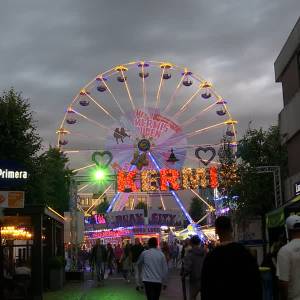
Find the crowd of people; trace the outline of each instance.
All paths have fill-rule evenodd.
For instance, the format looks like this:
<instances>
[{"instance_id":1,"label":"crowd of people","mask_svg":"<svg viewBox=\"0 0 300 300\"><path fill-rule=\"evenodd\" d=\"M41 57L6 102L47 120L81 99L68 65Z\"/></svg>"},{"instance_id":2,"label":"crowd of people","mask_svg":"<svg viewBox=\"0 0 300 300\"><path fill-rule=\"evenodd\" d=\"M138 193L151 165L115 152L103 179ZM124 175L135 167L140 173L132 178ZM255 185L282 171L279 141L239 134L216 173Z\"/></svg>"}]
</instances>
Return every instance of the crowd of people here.
<instances>
[{"instance_id":1,"label":"crowd of people","mask_svg":"<svg viewBox=\"0 0 300 300\"><path fill-rule=\"evenodd\" d=\"M134 275L136 290L144 290L148 300L158 300L162 290L168 287L168 274L171 268L180 269L183 284L188 279L189 300L196 300L201 293L201 300L228 299L260 300L263 296L262 287L262 278L258 267L256 258L242 245L233 241L232 226L229 217L222 216L216 219L215 226L219 239L219 246L204 245L197 235L183 242L176 241L169 243L162 241L159 246L157 238L150 238L147 244L142 244L138 238L133 245L127 242L124 246L119 244L113 247L110 243L105 246L99 239L92 249L90 257L90 266L96 273L98 282L115 273L120 273L128 283ZM291 216L287 221L289 235L291 242L280 249L276 266L279 283L281 299L285 300L294 299L300 299L300 216ZM186 294L185 283L183 285L183 294Z\"/></svg>"}]
</instances>

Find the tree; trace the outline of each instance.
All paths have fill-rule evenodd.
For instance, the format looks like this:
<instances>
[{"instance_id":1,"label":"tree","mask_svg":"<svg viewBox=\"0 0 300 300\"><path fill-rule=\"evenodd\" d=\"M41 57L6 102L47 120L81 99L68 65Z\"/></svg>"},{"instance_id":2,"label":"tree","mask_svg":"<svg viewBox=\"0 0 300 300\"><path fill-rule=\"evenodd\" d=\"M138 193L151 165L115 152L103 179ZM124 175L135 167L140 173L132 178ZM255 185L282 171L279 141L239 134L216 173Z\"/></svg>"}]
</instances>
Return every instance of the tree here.
<instances>
[{"instance_id":1,"label":"tree","mask_svg":"<svg viewBox=\"0 0 300 300\"><path fill-rule=\"evenodd\" d=\"M148 214L148 210L147 203L142 201L140 201L136 204L135 209L143 209L144 211L145 216L149 215Z\"/></svg>"},{"instance_id":2,"label":"tree","mask_svg":"<svg viewBox=\"0 0 300 300\"><path fill-rule=\"evenodd\" d=\"M220 178L219 189L220 190L222 195L230 197L232 193L232 189L233 187L239 179L237 175L238 168L237 165L236 156L231 145L232 145L230 139L227 137L225 135L221 141L221 146L218 152L219 160L220 164L219 169Z\"/></svg>"},{"instance_id":3,"label":"tree","mask_svg":"<svg viewBox=\"0 0 300 300\"><path fill-rule=\"evenodd\" d=\"M68 211L69 205L69 192L70 180L72 172L67 166L69 160L59 149L50 147L49 150L42 154L40 157L41 168L43 176L42 175L43 183L43 195L42 202L47 205L60 212Z\"/></svg>"},{"instance_id":4,"label":"tree","mask_svg":"<svg viewBox=\"0 0 300 300\"><path fill-rule=\"evenodd\" d=\"M105 214L109 206L109 202L108 202L106 197L104 197L102 202L97 206L97 213L101 214Z\"/></svg>"},{"instance_id":5,"label":"tree","mask_svg":"<svg viewBox=\"0 0 300 300\"><path fill-rule=\"evenodd\" d=\"M0 123L0 157L4 160L13 160L18 162L24 166L30 175L27 184L20 188L26 191L25 201L28 203L33 203L40 195L41 190L40 177L40 166L38 156L38 152L41 148L41 139L37 133L35 123L28 99L24 98L21 93L17 92L12 88L10 90L4 91L0 97L0 110L1 114Z\"/></svg>"},{"instance_id":6,"label":"tree","mask_svg":"<svg viewBox=\"0 0 300 300\"><path fill-rule=\"evenodd\" d=\"M258 215L262 217L269 211L274 208L274 191L273 174L259 174L256 168L262 166L280 166L282 178L284 178L287 174L287 150L281 143L279 128L278 126L271 126L266 132L262 128L258 129L251 129L249 128L239 143L238 152L239 161L238 170L240 181L235 185L234 190L235 194L239 196L239 204L238 209L240 217L247 216L256 216Z\"/></svg>"},{"instance_id":7,"label":"tree","mask_svg":"<svg viewBox=\"0 0 300 300\"><path fill-rule=\"evenodd\" d=\"M203 203L201 201L198 197L193 197L191 201L190 207L189 209L189 213L191 217L194 221L197 221L201 219L204 215Z\"/></svg>"}]
</instances>

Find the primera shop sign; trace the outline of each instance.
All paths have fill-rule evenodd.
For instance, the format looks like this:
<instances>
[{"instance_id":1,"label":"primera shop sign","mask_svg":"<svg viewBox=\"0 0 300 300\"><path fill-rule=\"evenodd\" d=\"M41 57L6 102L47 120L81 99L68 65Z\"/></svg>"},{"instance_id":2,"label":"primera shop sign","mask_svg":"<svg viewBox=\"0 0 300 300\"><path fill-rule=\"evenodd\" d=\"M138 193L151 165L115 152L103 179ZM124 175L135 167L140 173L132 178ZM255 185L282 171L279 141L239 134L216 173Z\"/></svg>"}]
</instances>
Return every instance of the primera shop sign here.
<instances>
[{"instance_id":1,"label":"primera shop sign","mask_svg":"<svg viewBox=\"0 0 300 300\"><path fill-rule=\"evenodd\" d=\"M0 175L1 179L26 179L28 178L28 174L27 171L15 171L7 169L1 169L0 167Z\"/></svg>"},{"instance_id":2,"label":"primera shop sign","mask_svg":"<svg viewBox=\"0 0 300 300\"><path fill-rule=\"evenodd\" d=\"M22 166L16 162L12 161L0 161L0 187L11 187L13 186L25 184L27 180L29 175L27 171L25 170L23 166Z\"/></svg>"}]
</instances>

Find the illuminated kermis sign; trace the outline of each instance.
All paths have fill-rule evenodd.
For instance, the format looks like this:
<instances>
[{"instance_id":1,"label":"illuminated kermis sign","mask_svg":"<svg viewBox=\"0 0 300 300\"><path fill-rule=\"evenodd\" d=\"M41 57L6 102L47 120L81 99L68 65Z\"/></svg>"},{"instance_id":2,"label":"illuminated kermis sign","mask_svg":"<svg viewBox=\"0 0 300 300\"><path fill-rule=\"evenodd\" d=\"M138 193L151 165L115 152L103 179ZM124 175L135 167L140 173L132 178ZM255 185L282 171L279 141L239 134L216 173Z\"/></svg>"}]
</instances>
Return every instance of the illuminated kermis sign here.
<instances>
[{"instance_id":1,"label":"illuminated kermis sign","mask_svg":"<svg viewBox=\"0 0 300 300\"><path fill-rule=\"evenodd\" d=\"M209 187L213 189L218 187L218 171L216 167L212 167L208 168L184 168L180 170L173 169L149 170L145 170L141 172L134 170L129 172L121 171L117 172L117 182L118 192L136 192L141 191L146 192L163 191L172 190L205 188Z\"/></svg>"},{"instance_id":2,"label":"illuminated kermis sign","mask_svg":"<svg viewBox=\"0 0 300 300\"><path fill-rule=\"evenodd\" d=\"M27 180L29 175L27 171L19 163L12 161L0 161L0 187L11 187L13 186L25 184Z\"/></svg>"}]
</instances>

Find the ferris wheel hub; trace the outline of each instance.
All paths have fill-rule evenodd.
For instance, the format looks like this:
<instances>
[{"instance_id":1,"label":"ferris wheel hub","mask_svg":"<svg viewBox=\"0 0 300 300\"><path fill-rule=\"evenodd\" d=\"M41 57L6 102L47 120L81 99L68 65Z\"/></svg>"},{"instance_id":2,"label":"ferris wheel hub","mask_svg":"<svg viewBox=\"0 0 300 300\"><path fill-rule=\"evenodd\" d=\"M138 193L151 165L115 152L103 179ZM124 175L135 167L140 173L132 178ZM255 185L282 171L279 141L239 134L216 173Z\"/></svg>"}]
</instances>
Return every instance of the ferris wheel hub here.
<instances>
[{"instance_id":1,"label":"ferris wheel hub","mask_svg":"<svg viewBox=\"0 0 300 300\"><path fill-rule=\"evenodd\" d=\"M151 144L149 140L147 139L141 139L138 143L138 149L143 152L146 152L150 150Z\"/></svg>"}]
</instances>

